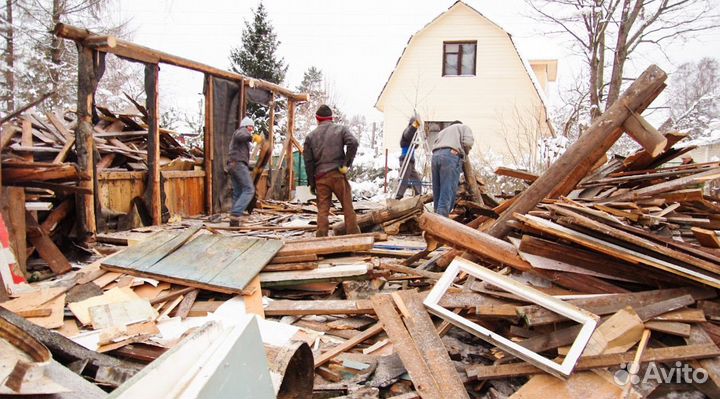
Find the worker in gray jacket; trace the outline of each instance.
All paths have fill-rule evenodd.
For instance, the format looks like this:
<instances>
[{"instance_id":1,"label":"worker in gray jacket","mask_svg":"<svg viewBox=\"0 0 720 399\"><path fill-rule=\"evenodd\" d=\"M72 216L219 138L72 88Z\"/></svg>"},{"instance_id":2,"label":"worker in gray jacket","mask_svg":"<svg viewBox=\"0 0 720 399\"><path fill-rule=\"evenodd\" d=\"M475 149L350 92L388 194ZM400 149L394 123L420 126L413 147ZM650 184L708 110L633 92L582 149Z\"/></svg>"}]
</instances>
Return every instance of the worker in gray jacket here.
<instances>
[{"instance_id":1,"label":"worker in gray jacket","mask_svg":"<svg viewBox=\"0 0 720 399\"><path fill-rule=\"evenodd\" d=\"M432 165L432 179L434 211L439 214L447 217L454 207L459 183L459 178L463 163L463 158L468 155L474 143L473 133L470 128L459 121L455 121L452 125L439 132L433 146Z\"/></svg>"},{"instance_id":2,"label":"worker in gray jacket","mask_svg":"<svg viewBox=\"0 0 720 399\"><path fill-rule=\"evenodd\" d=\"M353 162L359 143L346 126L334 123L331 108L326 105L321 105L316 112L317 128L308 134L304 142L303 155L305 162L308 179L312 193L317 195L317 237L327 236L329 231L329 213L333 193L339 199L342 207L347 234L353 234L360 233L353 207L351 187L347 180L346 175Z\"/></svg>"},{"instance_id":3,"label":"worker in gray jacket","mask_svg":"<svg viewBox=\"0 0 720 399\"><path fill-rule=\"evenodd\" d=\"M262 137L259 132L255 132L253 121L248 116L241 120L240 126L233 134L230 143L227 164L227 170L230 176L233 188L233 204L230 216L230 226L239 226L240 220L253 197L255 192L255 188L249 170L250 142L261 143Z\"/></svg>"}]
</instances>

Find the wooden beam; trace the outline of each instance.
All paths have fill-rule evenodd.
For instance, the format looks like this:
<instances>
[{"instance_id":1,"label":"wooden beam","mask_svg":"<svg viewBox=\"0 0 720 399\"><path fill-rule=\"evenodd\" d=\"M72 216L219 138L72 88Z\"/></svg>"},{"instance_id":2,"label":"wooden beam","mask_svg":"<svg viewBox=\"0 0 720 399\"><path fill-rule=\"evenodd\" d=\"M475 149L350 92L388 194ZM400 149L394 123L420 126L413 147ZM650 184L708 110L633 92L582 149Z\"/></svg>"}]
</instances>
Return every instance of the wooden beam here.
<instances>
[{"instance_id":1,"label":"wooden beam","mask_svg":"<svg viewBox=\"0 0 720 399\"><path fill-rule=\"evenodd\" d=\"M162 205L160 181L160 148L159 125L160 114L159 105L159 94L158 90L159 80L159 66L156 64L147 64L145 67L145 79L146 107L148 114L148 146L147 150L148 158L148 180L149 202L153 224L158 225L162 224Z\"/></svg>"},{"instance_id":2,"label":"wooden beam","mask_svg":"<svg viewBox=\"0 0 720 399\"><path fill-rule=\"evenodd\" d=\"M30 119L26 118L22 118L22 124L21 122L22 129L21 142L21 146L31 148L33 147L32 128L32 123ZM33 156L32 152L27 154L23 155L23 157L26 161L31 162L33 161Z\"/></svg>"},{"instance_id":3,"label":"wooden beam","mask_svg":"<svg viewBox=\"0 0 720 399\"><path fill-rule=\"evenodd\" d=\"M594 121L584 134L527 189L520 194L517 199L501 216L490 229L488 233L495 237L504 237L512 229L507 223L514 218L515 213L524 214L530 211L541 201L546 197L553 198L562 195L567 195L591 169L594 164L600 159L622 134L621 126L632 111L638 112L652 100L662 88L667 75L655 65L651 65L644 73L635 80L613 105Z\"/></svg>"},{"instance_id":4,"label":"wooden beam","mask_svg":"<svg viewBox=\"0 0 720 399\"><path fill-rule=\"evenodd\" d=\"M65 273L71 271L71 265L62 253L53 242L47 234L41 227L29 211L25 211L26 226L27 225L28 238L32 244L37 250L41 257L46 261L53 272L57 274Z\"/></svg>"},{"instance_id":5,"label":"wooden beam","mask_svg":"<svg viewBox=\"0 0 720 399\"><path fill-rule=\"evenodd\" d=\"M716 231L701 228L699 227L691 227L691 230L697 240L703 247L712 248L720 248L720 240L715 232Z\"/></svg>"},{"instance_id":6,"label":"wooden beam","mask_svg":"<svg viewBox=\"0 0 720 399\"><path fill-rule=\"evenodd\" d=\"M56 36L73 40L81 44L89 43L96 46L98 42L107 41L106 46L97 47L97 50L110 53L139 62L150 63L164 63L234 81L249 81L253 87L262 88L299 101L307 101L310 97L305 93L296 93L276 84L262 80L252 78L239 74L227 71L181 57L169 54L117 38L111 40L106 36L97 35L85 29L61 23L57 23L54 28L53 32Z\"/></svg>"},{"instance_id":7,"label":"wooden beam","mask_svg":"<svg viewBox=\"0 0 720 399\"><path fill-rule=\"evenodd\" d=\"M292 100L289 100L288 109L288 118L287 135L288 143L286 157L286 161L288 172L288 192L289 200L294 186L294 161L292 147L291 143L294 137L295 125L295 120L296 102Z\"/></svg>"},{"instance_id":8,"label":"wooden beam","mask_svg":"<svg viewBox=\"0 0 720 399\"><path fill-rule=\"evenodd\" d=\"M497 175L511 177L523 180L527 182L531 183L538 179L538 175L523 171L504 167L499 167L493 172Z\"/></svg>"},{"instance_id":9,"label":"wooden beam","mask_svg":"<svg viewBox=\"0 0 720 399\"><path fill-rule=\"evenodd\" d=\"M207 214L210 215L214 213L213 194L213 178L214 124L214 80L211 75L207 74L205 76L205 121L203 142L205 179L205 209Z\"/></svg>"},{"instance_id":10,"label":"wooden beam","mask_svg":"<svg viewBox=\"0 0 720 399\"><path fill-rule=\"evenodd\" d=\"M669 361L684 361L696 359L712 358L720 355L720 349L713 344L700 344L696 345L690 345L660 348L648 348L641 354L640 363L654 362L661 363ZM475 380L487 380L531 375L544 373L542 370L528 363L510 363L512 364L482 365L471 365L466 368L466 372L469 378ZM617 366L623 363L628 363L633 360L637 352L625 352L581 357L575 367L575 372L596 369Z\"/></svg>"},{"instance_id":11,"label":"wooden beam","mask_svg":"<svg viewBox=\"0 0 720 399\"><path fill-rule=\"evenodd\" d=\"M94 128L92 121L95 91L104 69L104 57L97 52L83 46L78 46L78 86L77 115L78 121L75 133L75 147L80 171L90 177L91 179L80 182L80 186L89 190L93 194L76 196L76 216L78 220L78 230L83 241L93 241L96 233L95 196L95 180L94 140L93 136Z\"/></svg>"},{"instance_id":12,"label":"wooden beam","mask_svg":"<svg viewBox=\"0 0 720 399\"><path fill-rule=\"evenodd\" d=\"M376 323L361 333L351 338L339 345L323 353L315 359L314 364L315 369L323 365L339 354L352 348L366 340L371 338L383 331L383 327L381 323Z\"/></svg>"},{"instance_id":13,"label":"wooden beam","mask_svg":"<svg viewBox=\"0 0 720 399\"><path fill-rule=\"evenodd\" d=\"M438 399L443 397L441 387L432 370L420 350L419 350L396 309L390 295L374 295L372 299L373 306L386 332L392 343L395 350L399 355L405 368L410 376L414 386L423 398L434 398Z\"/></svg>"},{"instance_id":14,"label":"wooden beam","mask_svg":"<svg viewBox=\"0 0 720 399\"><path fill-rule=\"evenodd\" d=\"M660 133L638 113L631 110L629 115L623 124L623 129L639 144L645 149L650 156L655 157L661 154L664 150L668 140Z\"/></svg>"}]
</instances>

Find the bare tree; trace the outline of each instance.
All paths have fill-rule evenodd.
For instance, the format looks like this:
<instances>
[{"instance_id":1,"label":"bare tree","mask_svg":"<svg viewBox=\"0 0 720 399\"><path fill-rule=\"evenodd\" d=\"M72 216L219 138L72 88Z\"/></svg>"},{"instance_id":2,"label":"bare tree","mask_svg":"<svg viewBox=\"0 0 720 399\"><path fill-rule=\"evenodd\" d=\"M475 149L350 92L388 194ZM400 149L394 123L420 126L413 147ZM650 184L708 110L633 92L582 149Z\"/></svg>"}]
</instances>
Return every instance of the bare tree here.
<instances>
[{"instance_id":1,"label":"bare tree","mask_svg":"<svg viewBox=\"0 0 720 399\"><path fill-rule=\"evenodd\" d=\"M710 136L714 130L710 125L717 125L720 118L720 62L716 59L706 57L696 62L690 62L683 64L672 74L668 89L668 106L670 110L670 125L673 129L688 132L691 138L695 139Z\"/></svg>"},{"instance_id":2,"label":"bare tree","mask_svg":"<svg viewBox=\"0 0 720 399\"><path fill-rule=\"evenodd\" d=\"M640 48L647 45L653 45L662 51L664 45L687 38L699 32L717 28L720 24L720 13L715 0L526 0L542 21L548 22L554 27L551 33L560 34L569 38L586 62L588 71L588 95L591 117L595 118L616 101L622 89L626 61Z\"/></svg>"}]
</instances>

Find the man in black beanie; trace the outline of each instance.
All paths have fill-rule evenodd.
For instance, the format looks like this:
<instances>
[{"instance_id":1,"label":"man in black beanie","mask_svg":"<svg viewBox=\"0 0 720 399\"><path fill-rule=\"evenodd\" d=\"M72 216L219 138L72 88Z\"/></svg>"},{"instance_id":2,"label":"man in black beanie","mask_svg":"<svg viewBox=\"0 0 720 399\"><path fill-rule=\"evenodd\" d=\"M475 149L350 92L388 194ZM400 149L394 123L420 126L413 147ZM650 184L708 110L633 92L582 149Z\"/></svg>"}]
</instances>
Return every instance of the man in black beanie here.
<instances>
[{"instance_id":1,"label":"man in black beanie","mask_svg":"<svg viewBox=\"0 0 720 399\"><path fill-rule=\"evenodd\" d=\"M323 237L328 235L329 227L329 213L333 192L340 201L343 211L347 234L353 234L360 233L353 207L351 187L347 180L346 175L353 162L358 146L358 141L346 127L332 122L332 110L326 105L321 105L316 112L318 127L308 134L304 142L303 155L309 182L312 193L317 195L317 237Z\"/></svg>"}]
</instances>

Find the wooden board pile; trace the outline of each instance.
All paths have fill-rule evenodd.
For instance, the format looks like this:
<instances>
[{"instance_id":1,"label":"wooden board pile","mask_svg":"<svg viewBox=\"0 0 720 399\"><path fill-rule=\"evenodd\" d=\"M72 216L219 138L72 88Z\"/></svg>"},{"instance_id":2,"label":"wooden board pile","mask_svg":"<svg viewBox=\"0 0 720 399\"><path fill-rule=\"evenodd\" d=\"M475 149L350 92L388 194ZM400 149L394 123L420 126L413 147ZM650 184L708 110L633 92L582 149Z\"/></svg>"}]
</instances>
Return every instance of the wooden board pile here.
<instances>
[{"instance_id":1,"label":"wooden board pile","mask_svg":"<svg viewBox=\"0 0 720 399\"><path fill-rule=\"evenodd\" d=\"M42 116L36 113L28 113L12 122L6 123L3 127L0 148L9 150L3 153L4 162L18 161L39 162L58 164L76 161L74 150L74 130L77 123L74 114L67 112L62 115L54 112L47 112ZM94 137L96 148L101 157L98 161L98 171L105 169L134 170L147 170L147 129L145 109L137 104L138 112L132 113L115 113L103 107L97 107L98 115L94 125ZM194 163L201 164L201 159L195 159L188 149L178 142L171 131L161 129L160 140L161 164L165 165L177 158L186 158L191 170ZM6 182L13 183L12 174Z\"/></svg>"}]
</instances>

